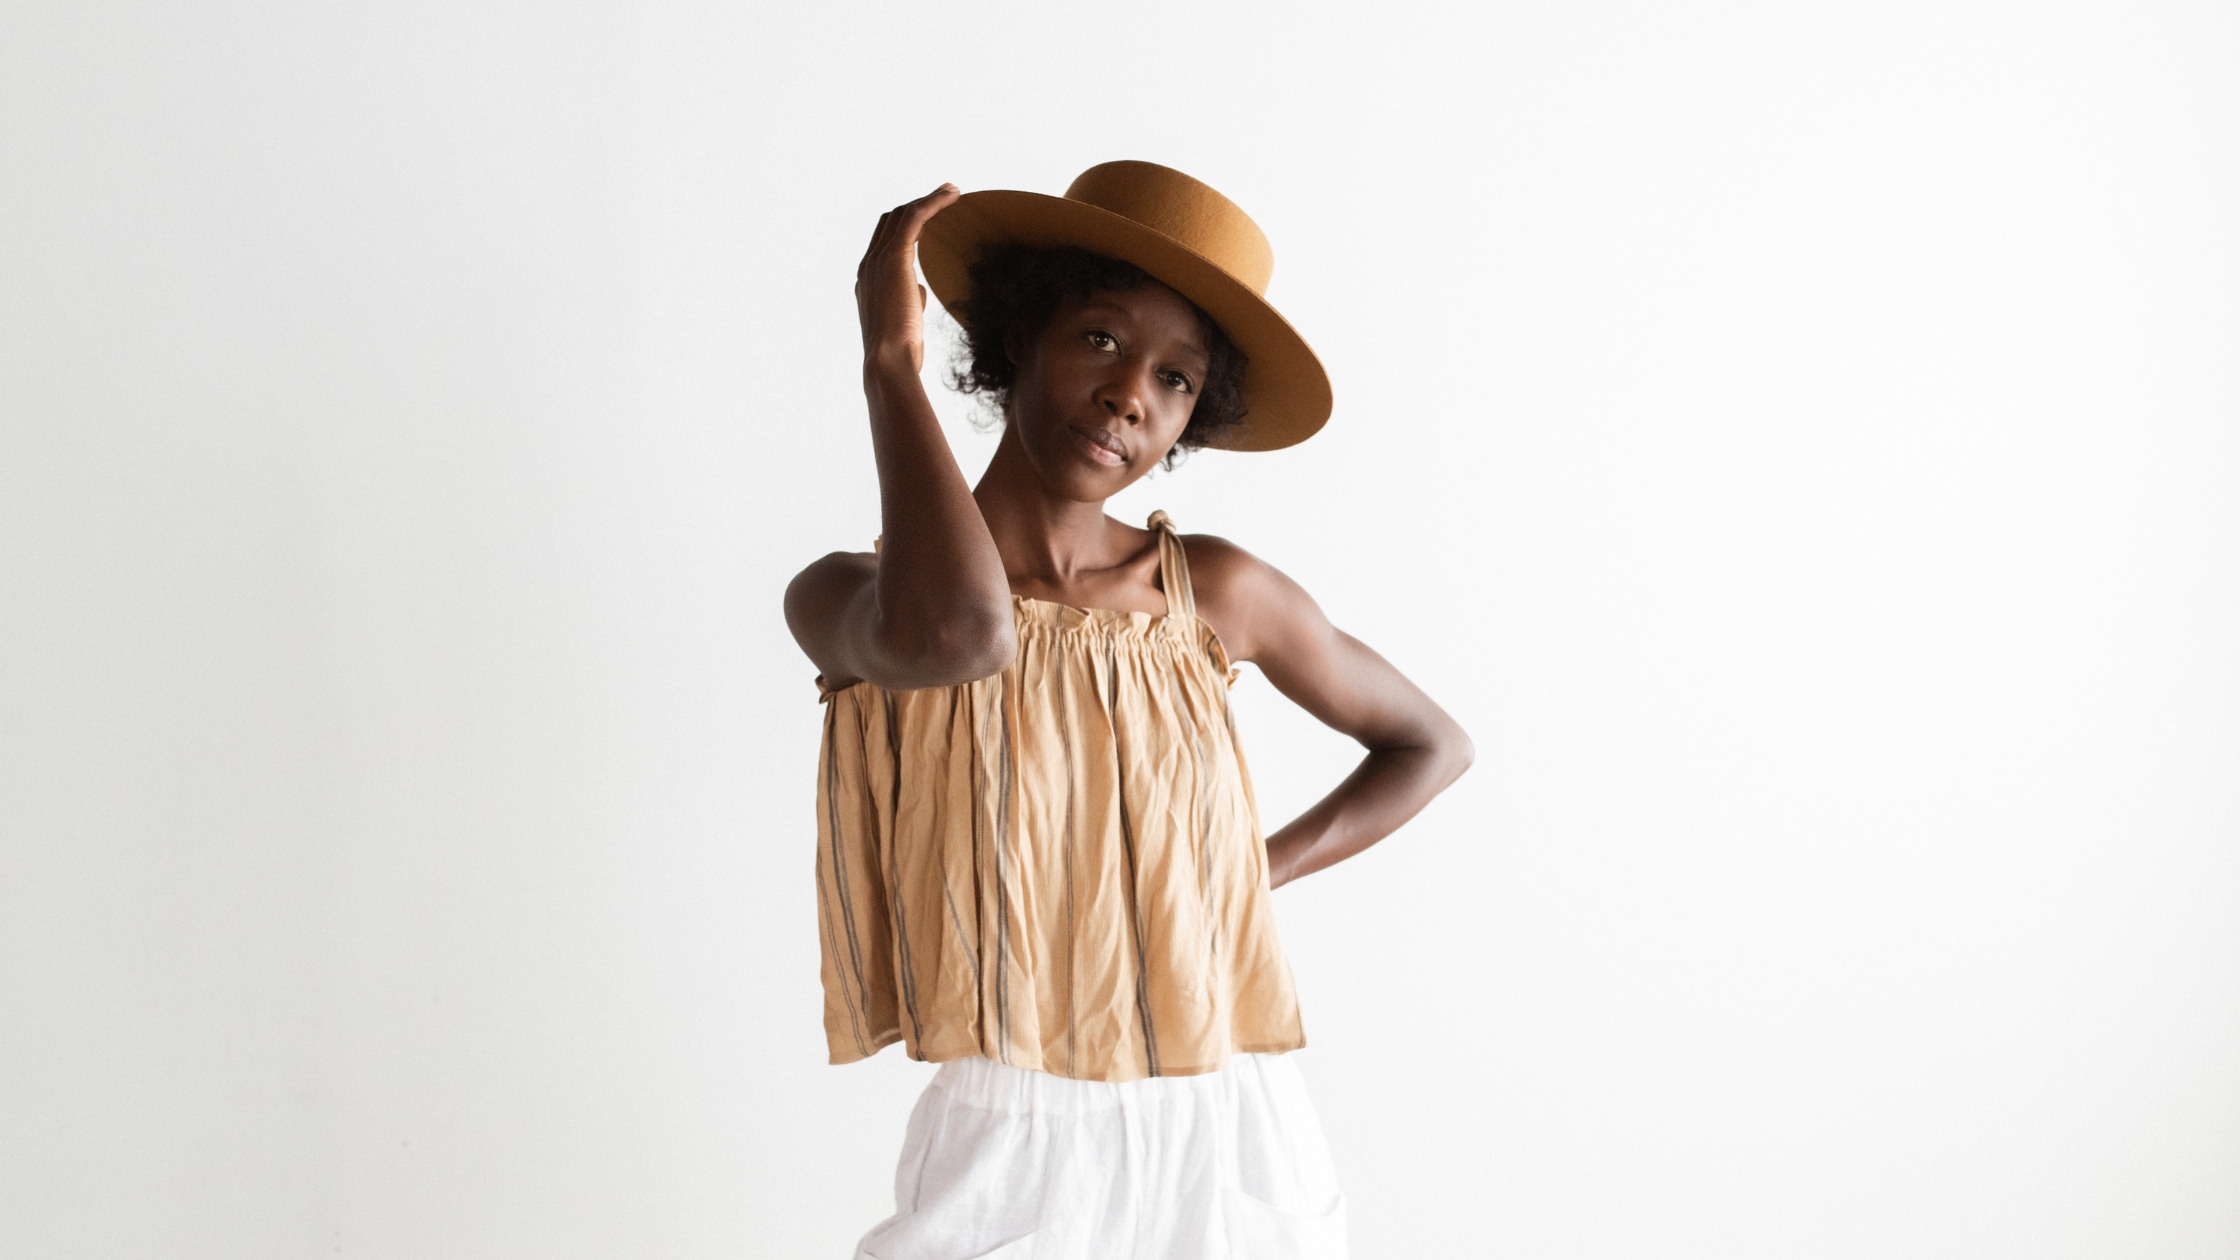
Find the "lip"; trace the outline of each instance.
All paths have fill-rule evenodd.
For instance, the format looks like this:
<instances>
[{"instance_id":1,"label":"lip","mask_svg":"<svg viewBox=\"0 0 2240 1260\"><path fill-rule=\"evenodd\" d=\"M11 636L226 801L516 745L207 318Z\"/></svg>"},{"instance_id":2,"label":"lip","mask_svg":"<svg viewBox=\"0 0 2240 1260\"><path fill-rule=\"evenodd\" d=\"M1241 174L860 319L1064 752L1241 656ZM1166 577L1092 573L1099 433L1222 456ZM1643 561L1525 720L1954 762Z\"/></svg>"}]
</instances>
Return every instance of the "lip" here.
<instances>
[{"instance_id":1,"label":"lip","mask_svg":"<svg viewBox=\"0 0 2240 1260\"><path fill-rule=\"evenodd\" d=\"M1127 463L1127 456L1118 439L1107 430L1080 425L1069 425L1068 430L1074 437L1076 442L1092 460L1109 467L1118 467Z\"/></svg>"}]
</instances>

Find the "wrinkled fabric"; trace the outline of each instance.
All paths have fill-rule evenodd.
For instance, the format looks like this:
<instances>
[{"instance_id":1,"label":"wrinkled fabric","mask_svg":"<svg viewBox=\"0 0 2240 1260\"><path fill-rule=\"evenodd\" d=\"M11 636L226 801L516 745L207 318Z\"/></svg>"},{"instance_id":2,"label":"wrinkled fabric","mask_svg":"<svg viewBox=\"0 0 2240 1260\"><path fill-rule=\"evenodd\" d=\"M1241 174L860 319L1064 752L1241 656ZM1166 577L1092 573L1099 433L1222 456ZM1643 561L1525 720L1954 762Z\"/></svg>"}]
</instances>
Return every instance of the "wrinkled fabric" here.
<instances>
[{"instance_id":1,"label":"wrinkled fabric","mask_svg":"<svg viewBox=\"0 0 2240 1260\"><path fill-rule=\"evenodd\" d=\"M1068 1078L1109 1082L1213 1072L1238 1053L1287 1051L1305 1045L1290 971L1277 939L1257 812L1227 697L1234 676L1217 635L1196 616L1182 544L1162 512L1150 521L1160 540L1167 615L1081 609L1014 596L1018 653L1004 673L957 687L892 692L863 681L828 693L820 764L816 879L828 1047L834 1064L861 1059L900 1039L911 1057L936 1063L973 1056Z\"/></svg>"},{"instance_id":2,"label":"wrinkled fabric","mask_svg":"<svg viewBox=\"0 0 2240 1260\"><path fill-rule=\"evenodd\" d=\"M896 1177L896 1213L861 1240L860 1260L1345 1260L1345 1211L1320 1126L1295 1066L1285 1055L1244 1054L1219 1071L1186 1078L1107 1083L1069 1080L968 1058L945 1063L913 1111Z\"/></svg>"}]
</instances>

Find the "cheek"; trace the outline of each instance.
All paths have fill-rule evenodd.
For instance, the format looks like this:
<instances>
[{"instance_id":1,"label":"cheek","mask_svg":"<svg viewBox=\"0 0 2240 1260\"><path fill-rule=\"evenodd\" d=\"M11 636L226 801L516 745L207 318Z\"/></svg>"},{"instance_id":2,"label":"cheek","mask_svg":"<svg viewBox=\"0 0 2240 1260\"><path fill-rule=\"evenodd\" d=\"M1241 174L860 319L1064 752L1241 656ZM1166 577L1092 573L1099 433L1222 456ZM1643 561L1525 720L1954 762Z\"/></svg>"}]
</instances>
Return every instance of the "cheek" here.
<instances>
[{"instance_id":1,"label":"cheek","mask_svg":"<svg viewBox=\"0 0 2240 1260\"><path fill-rule=\"evenodd\" d=\"M1015 376L1009 397L1010 408L1014 422L1024 418L1032 424L1050 410L1048 403L1049 393L1048 382L1040 372L1022 370Z\"/></svg>"},{"instance_id":2,"label":"cheek","mask_svg":"<svg viewBox=\"0 0 2240 1260\"><path fill-rule=\"evenodd\" d=\"M1194 412L1196 395L1177 399L1173 406L1161 409L1158 415L1160 440L1170 446L1187 429L1189 421Z\"/></svg>"}]
</instances>

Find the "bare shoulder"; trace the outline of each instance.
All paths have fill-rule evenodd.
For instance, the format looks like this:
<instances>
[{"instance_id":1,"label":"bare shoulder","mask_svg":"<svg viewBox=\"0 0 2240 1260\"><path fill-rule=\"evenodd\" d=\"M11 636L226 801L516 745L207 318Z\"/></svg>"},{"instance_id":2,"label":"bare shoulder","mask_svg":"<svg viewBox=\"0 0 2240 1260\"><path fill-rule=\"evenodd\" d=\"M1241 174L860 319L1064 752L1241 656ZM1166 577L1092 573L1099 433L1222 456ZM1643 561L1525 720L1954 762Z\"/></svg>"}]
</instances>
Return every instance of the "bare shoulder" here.
<instances>
[{"instance_id":1,"label":"bare shoulder","mask_svg":"<svg viewBox=\"0 0 2240 1260\"><path fill-rule=\"evenodd\" d=\"M1201 602L1210 599L1220 601L1262 581L1275 572L1272 566L1232 540L1209 534L1182 535L1194 595Z\"/></svg>"},{"instance_id":2,"label":"bare shoulder","mask_svg":"<svg viewBox=\"0 0 2240 1260\"><path fill-rule=\"evenodd\" d=\"M1255 660L1269 643L1328 622L1304 589L1276 567L1236 543L1215 535L1194 534L1182 536L1198 613L1220 637L1232 660Z\"/></svg>"}]
</instances>

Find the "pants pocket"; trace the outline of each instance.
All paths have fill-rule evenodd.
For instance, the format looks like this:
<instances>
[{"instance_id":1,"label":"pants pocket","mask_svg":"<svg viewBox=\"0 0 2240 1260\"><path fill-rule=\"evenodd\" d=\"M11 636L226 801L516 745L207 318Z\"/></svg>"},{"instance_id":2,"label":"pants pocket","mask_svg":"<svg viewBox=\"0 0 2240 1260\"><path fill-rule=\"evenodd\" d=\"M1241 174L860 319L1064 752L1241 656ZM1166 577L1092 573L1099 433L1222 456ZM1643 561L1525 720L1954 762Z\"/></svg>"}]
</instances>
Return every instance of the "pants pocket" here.
<instances>
[{"instance_id":1,"label":"pants pocket","mask_svg":"<svg viewBox=\"0 0 2240 1260\"><path fill-rule=\"evenodd\" d=\"M1232 1260L1347 1260L1345 1199L1336 1195L1325 1209L1310 1213L1290 1212L1232 1188L1224 1192L1223 1205Z\"/></svg>"}]
</instances>

